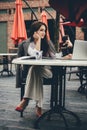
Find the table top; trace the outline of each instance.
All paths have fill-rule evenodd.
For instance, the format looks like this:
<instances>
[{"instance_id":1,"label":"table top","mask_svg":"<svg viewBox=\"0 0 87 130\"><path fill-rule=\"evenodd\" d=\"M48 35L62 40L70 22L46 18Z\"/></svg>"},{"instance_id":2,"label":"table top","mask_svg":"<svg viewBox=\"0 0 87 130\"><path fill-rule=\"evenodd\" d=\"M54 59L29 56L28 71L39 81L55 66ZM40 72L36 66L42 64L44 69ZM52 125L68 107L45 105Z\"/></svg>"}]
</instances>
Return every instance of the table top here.
<instances>
[{"instance_id":1,"label":"table top","mask_svg":"<svg viewBox=\"0 0 87 130\"><path fill-rule=\"evenodd\" d=\"M87 60L70 60L56 59L37 59L39 60L35 59L28 59L21 57L22 58L17 58L13 59L12 63L17 64L30 65L45 65L58 66L87 66Z\"/></svg>"},{"instance_id":2,"label":"table top","mask_svg":"<svg viewBox=\"0 0 87 130\"><path fill-rule=\"evenodd\" d=\"M0 56L13 56L17 55L17 53L0 53Z\"/></svg>"}]
</instances>

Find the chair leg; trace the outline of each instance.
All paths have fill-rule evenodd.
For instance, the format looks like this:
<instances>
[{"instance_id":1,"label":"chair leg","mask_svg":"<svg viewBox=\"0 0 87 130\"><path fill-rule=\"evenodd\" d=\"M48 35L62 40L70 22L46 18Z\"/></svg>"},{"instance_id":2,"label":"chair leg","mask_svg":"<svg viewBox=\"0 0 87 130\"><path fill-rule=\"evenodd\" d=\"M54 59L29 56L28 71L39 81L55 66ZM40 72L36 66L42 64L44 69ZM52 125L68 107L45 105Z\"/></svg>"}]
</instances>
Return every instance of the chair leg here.
<instances>
[{"instance_id":1,"label":"chair leg","mask_svg":"<svg viewBox=\"0 0 87 130\"><path fill-rule=\"evenodd\" d=\"M22 100L24 93L24 85L22 85L21 89L21 93L20 100ZM20 115L20 117L23 117L23 112L21 112Z\"/></svg>"},{"instance_id":2,"label":"chair leg","mask_svg":"<svg viewBox=\"0 0 87 130\"><path fill-rule=\"evenodd\" d=\"M68 81L70 81L71 77L71 73L70 73L69 72L69 76ZM70 72L73 70L72 69L72 67L70 67Z\"/></svg>"},{"instance_id":3,"label":"chair leg","mask_svg":"<svg viewBox=\"0 0 87 130\"><path fill-rule=\"evenodd\" d=\"M12 63L10 63L10 70L12 73Z\"/></svg>"}]
</instances>

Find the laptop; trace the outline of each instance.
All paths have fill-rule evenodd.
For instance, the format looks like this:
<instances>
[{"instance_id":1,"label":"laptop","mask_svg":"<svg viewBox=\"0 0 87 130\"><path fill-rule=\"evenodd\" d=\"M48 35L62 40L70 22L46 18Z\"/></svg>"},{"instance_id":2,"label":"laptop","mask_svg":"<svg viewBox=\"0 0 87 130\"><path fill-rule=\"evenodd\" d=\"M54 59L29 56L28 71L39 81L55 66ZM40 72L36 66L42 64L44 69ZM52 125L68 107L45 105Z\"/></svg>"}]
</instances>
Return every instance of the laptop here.
<instances>
[{"instance_id":1,"label":"laptop","mask_svg":"<svg viewBox=\"0 0 87 130\"><path fill-rule=\"evenodd\" d=\"M87 41L81 40L75 40L73 51L72 61L73 60L87 60Z\"/></svg>"}]
</instances>

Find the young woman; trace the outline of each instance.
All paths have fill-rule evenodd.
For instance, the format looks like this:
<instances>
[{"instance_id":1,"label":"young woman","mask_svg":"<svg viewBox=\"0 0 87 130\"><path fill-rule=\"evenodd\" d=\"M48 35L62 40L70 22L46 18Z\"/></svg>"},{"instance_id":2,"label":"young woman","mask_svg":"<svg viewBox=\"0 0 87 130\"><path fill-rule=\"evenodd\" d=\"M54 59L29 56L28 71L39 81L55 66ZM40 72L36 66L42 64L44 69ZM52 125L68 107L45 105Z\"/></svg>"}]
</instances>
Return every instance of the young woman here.
<instances>
[{"instance_id":1,"label":"young woman","mask_svg":"<svg viewBox=\"0 0 87 130\"><path fill-rule=\"evenodd\" d=\"M29 100L31 99L36 101L36 112L37 116L41 116L42 112L43 102L43 78L50 78L52 77L52 73L50 67L44 66L30 66L28 71L26 80L25 91L24 96L22 100L17 106L15 110L20 112L24 111L24 110L28 104ZM31 26L30 31L30 38L25 41L24 41L20 44L18 52L18 56L24 56L28 55L40 58L43 56L46 57L50 57L54 58L56 52L54 47L51 41L48 41L46 36L47 26L43 23L39 21L35 21ZM19 81L20 83L20 79L18 77L18 72L16 73L17 75L16 77L17 81L16 86L18 87L20 86L21 88ZM18 66L18 71L20 67L21 69L21 66ZM27 71L27 69L24 70Z\"/></svg>"}]
</instances>

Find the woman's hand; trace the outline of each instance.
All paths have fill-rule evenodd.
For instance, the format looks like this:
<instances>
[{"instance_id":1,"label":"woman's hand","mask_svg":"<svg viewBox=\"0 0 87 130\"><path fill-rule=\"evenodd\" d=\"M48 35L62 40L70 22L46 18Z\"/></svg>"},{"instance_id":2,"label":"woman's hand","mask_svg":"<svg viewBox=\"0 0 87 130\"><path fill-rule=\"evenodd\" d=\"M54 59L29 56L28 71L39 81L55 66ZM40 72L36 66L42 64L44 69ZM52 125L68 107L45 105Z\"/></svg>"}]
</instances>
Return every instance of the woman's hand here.
<instances>
[{"instance_id":1,"label":"woman's hand","mask_svg":"<svg viewBox=\"0 0 87 130\"><path fill-rule=\"evenodd\" d=\"M36 32L34 32L33 37L35 40L40 40L41 39L39 34Z\"/></svg>"},{"instance_id":2,"label":"woman's hand","mask_svg":"<svg viewBox=\"0 0 87 130\"><path fill-rule=\"evenodd\" d=\"M67 47L72 48L73 46L70 40L68 40L66 41Z\"/></svg>"},{"instance_id":3,"label":"woman's hand","mask_svg":"<svg viewBox=\"0 0 87 130\"><path fill-rule=\"evenodd\" d=\"M72 59L72 54L68 54L68 55L62 57L61 59L68 60Z\"/></svg>"},{"instance_id":4,"label":"woman's hand","mask_svg":"<svg viewBox=\"0 0 87 130\"><path fill-rule=\"evenodd\" d=\"M41 48L41 39L40 35L36 32L34 32L33 36L35 44L35 47L39 52Z\"/></svg>"}]
</instances>

